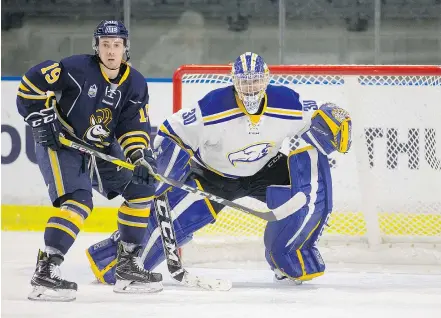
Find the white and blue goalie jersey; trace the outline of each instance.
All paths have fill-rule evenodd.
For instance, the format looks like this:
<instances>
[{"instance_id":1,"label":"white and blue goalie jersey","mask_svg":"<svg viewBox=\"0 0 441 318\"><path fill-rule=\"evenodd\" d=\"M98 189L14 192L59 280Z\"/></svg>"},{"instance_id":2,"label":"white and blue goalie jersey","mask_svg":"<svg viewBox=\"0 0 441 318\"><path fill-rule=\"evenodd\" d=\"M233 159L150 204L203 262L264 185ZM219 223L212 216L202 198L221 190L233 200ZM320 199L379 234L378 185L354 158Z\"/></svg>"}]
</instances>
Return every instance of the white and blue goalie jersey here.
<instances>
[{"instance_id":1,"label":"white and blue goalie jersey","mask_svg":"<svg viewBox=\"0 0 441 318\"><path fill-rule=\"evenodd\" d=\"M263 101L264 105L262 113L258 115L249 115L240 99L238 98L233 86L217 89L210 92L199 101L197 106L191 109L183 109L174 114L160 126L158 135L170 137L184 148L190 152L196 162L221 175L228 177L239 177L255 175L267 162L277 154L285 138L295 135L307 125L303 119L302 108L298 93L288 87L268 85Z\"/></svg>"}]
</instances>

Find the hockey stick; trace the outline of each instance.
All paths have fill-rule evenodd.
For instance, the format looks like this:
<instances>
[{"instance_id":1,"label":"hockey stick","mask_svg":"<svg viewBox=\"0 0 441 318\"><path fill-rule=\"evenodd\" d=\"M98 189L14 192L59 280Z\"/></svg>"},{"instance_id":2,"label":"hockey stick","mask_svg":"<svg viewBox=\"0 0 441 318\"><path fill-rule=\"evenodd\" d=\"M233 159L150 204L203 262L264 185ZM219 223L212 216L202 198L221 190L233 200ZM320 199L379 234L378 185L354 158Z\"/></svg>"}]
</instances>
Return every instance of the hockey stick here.
<instances>
[{"instance_id":1,"label":"hockey stick","mask_svg":"<svg viewBox=\"0 0 441 318\"><path fill-rule=\"evenodd\" d=\"M216 279L205 277L194 276L184 269L181 258L178 253L178 248L170 208L166 194L163 194L154 199L155 208L158 223L161 233L161 237L168 270L173 279L180 283L189 287L199 287L207 290L222 291L229 291L232 287L232 283L227 280Z\"/></svg>"},{"instance_id":2,"label":"hockey stick","mask_svg":"<svg viewBox=\"0 0 441 318\"><path fill-rule=\"evenodd\" d=\"M205 277L201 277L193 275L183 268L182 261L178 252L178 248L176 240L176 236L171 215L171 212L166 193L154 199L155 208L158 225L161 233L161 237L168 270L173 279L182 284L189 287L197 287L208 290L219 291L229 291L232 287L231 281ZM83 144L75 142L60 135L60 142L64 145L98 157L104 160L112 162L117 165L132 170L134 169L134 165L111 156L102 153Z\"/></svg>"},{"instance_id":3,"label":"hockey stick","mask_svg":"<svg viewBox=\"0 0 441 318\"><path fill-rule=\"evenodd\" d=\"M283 219L294 213L306 204L307 200L305 193L300 192L295 195L288 201L286 203L271 211L264 212L256 211L250 208L196 188L190 186L183 183L163 176L154 172L151 167L147 166L151 174L158 180L165 183L188 192L221 204L255 216L270 222ZM134 171L135 165L119 159L110 155L105 154L93 148L89 145L77 139L79 141L75 141L66 138L60 134L59 139L63 145L95 156L99 158L113 163L119 166Z\"/></svg>"}]
</instances>

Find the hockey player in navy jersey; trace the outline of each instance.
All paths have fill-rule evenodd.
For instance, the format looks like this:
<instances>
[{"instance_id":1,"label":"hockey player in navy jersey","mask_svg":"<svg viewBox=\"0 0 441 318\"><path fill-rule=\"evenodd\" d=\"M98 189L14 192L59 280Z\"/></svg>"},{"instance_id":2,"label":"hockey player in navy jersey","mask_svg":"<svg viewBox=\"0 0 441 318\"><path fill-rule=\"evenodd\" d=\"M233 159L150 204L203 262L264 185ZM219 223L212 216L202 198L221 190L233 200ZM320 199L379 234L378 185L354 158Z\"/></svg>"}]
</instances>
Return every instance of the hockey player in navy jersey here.
<instances>
[{"instance_id":1,"label":"hockey player in navy jersey","mask_svg":"<svg viewBox=\"0 0 441 318\"><path fill-rule=\"evenodd\" d=\"M251 197L266 203L270 209L283 205L299 192L303 192L307 198L307 203L292 215L282 220L268 223L264 232L265 257L278 280L288 279L297 282L307 281L323 274L326 267L315 245L332 210L332 182L327 155L335 151L346 154L351 144L351 119L345 110L331 103L325 103L319 108L309 109L303 107L298 93L288 87L269 85L269 69L261 57L254 53L248 52L238 57L232 68L233 85L211 91L193 108L180 110L164 121L154 142L157 155L158 172L172 179L183 181L192 186L230 200L246 197ZM173 212L177 241L180 246L191 240L193 232L215 221L223 206L207 199L189 200L187 192L163 184L158 187L156 194L166 193ZM145 268L150 271L164 259L163 250L156 219L151 217L144 242ZM105 269L115 256L117 239L113 236L101 243L98 249L89 248L93 266ZM282 143L292 136L298 136L294 149L282 150ZM96 276L103 282L114 283L112 273Z\"/></svg>"},{"instance_id":2,"label":"hockey player in navy jersey","mask_svg":"<svg viewBox=\"0 0 441 318\"><path fill-rule=\"evenodd\" d=\"M32 128L36 146L36 157L53 205L60 209L48 220L44 234L45 250L39 251L36 269L31 281L33 289L28 298L32 300L48 300L61 301L74 300L78 284L63 279L58 272L66 254L74 242L84 223L93 210L92 187L109 199L121 195L125 200L118 211L118 225L120 241L115 261L112 265L117 283L114 288L115 292L151 292L162 290L162 275L148 271L139 265L142 239L145 235L150 213L150 203L153 198L155 189L155 179L149 174L144 162L156 167L150 144L150 125L147 111L149 99L148 89L143 76L128 64L130 43L128 31L121 21L101 21L96 29L93 38L93 55L76 55L65 58L58 62L49 60L32 67L22 78L17 95L18 111ZM60 133L81 139L107 153L137 165L133 173L97 158L61 146L58 137Z\"/></svg>"}]
</instances>

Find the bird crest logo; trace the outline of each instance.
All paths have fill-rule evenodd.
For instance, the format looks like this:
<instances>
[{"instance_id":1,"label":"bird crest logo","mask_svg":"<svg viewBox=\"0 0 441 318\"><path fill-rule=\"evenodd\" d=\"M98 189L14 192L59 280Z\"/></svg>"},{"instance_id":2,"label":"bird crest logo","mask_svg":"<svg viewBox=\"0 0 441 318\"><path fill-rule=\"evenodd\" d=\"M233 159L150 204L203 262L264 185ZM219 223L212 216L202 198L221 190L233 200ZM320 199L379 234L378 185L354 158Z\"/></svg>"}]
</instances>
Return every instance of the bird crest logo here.
<instances>
[{"instance_id":1,"label":"bird crest logo","mask_svg":"<svg viewBox=\"0 0 441 318\"><path fill-rule=\"evenodd\" d=\"M239 163L249 163L257 161L267 156L270 150L275 144L268 142L262 142L264 143L259 143L247 146L246 147L228 154L228 158L231 164L235 166Z\"/></svg>"}]
</instances>

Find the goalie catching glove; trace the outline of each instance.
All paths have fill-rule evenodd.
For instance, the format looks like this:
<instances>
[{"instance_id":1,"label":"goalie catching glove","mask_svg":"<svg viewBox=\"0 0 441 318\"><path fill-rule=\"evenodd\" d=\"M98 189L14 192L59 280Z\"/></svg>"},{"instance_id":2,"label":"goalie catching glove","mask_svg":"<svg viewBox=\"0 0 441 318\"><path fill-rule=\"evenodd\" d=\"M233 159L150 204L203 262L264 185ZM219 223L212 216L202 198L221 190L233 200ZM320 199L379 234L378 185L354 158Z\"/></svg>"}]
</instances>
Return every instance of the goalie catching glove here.
<instances>
[{"instance_id":1,"label":"goalie catching glove","mask_svg":"<svg viewBox=\"0 0 441 318\"><path fill-rule=\"evenodd\" d=\"M330 103L324 103L312 116L310 129L301 135L305 141L314 146L324 155L328 155L336 150L341 153L347 153L351 146L351 132L352 122L348 112L334 104Z\"/></svg>"},{"instance_id":2,"label":"goalie catching glove","mask_svg":"<svg viewBox=\"0 0 441 318\"><path fill-rule=\"evenodd\" d=\"M58 119L55 109L57 101L54 95L51 95L46 101L46 108L38 112L34 112L28 115L25 120L29 125L32 129L33 137L36 143L41 145L45 147L48 147L55 151L59 150L61 148L61 144L59 140L59 135L62 130L61 124Z\"/></svg>"}]
</instances>

